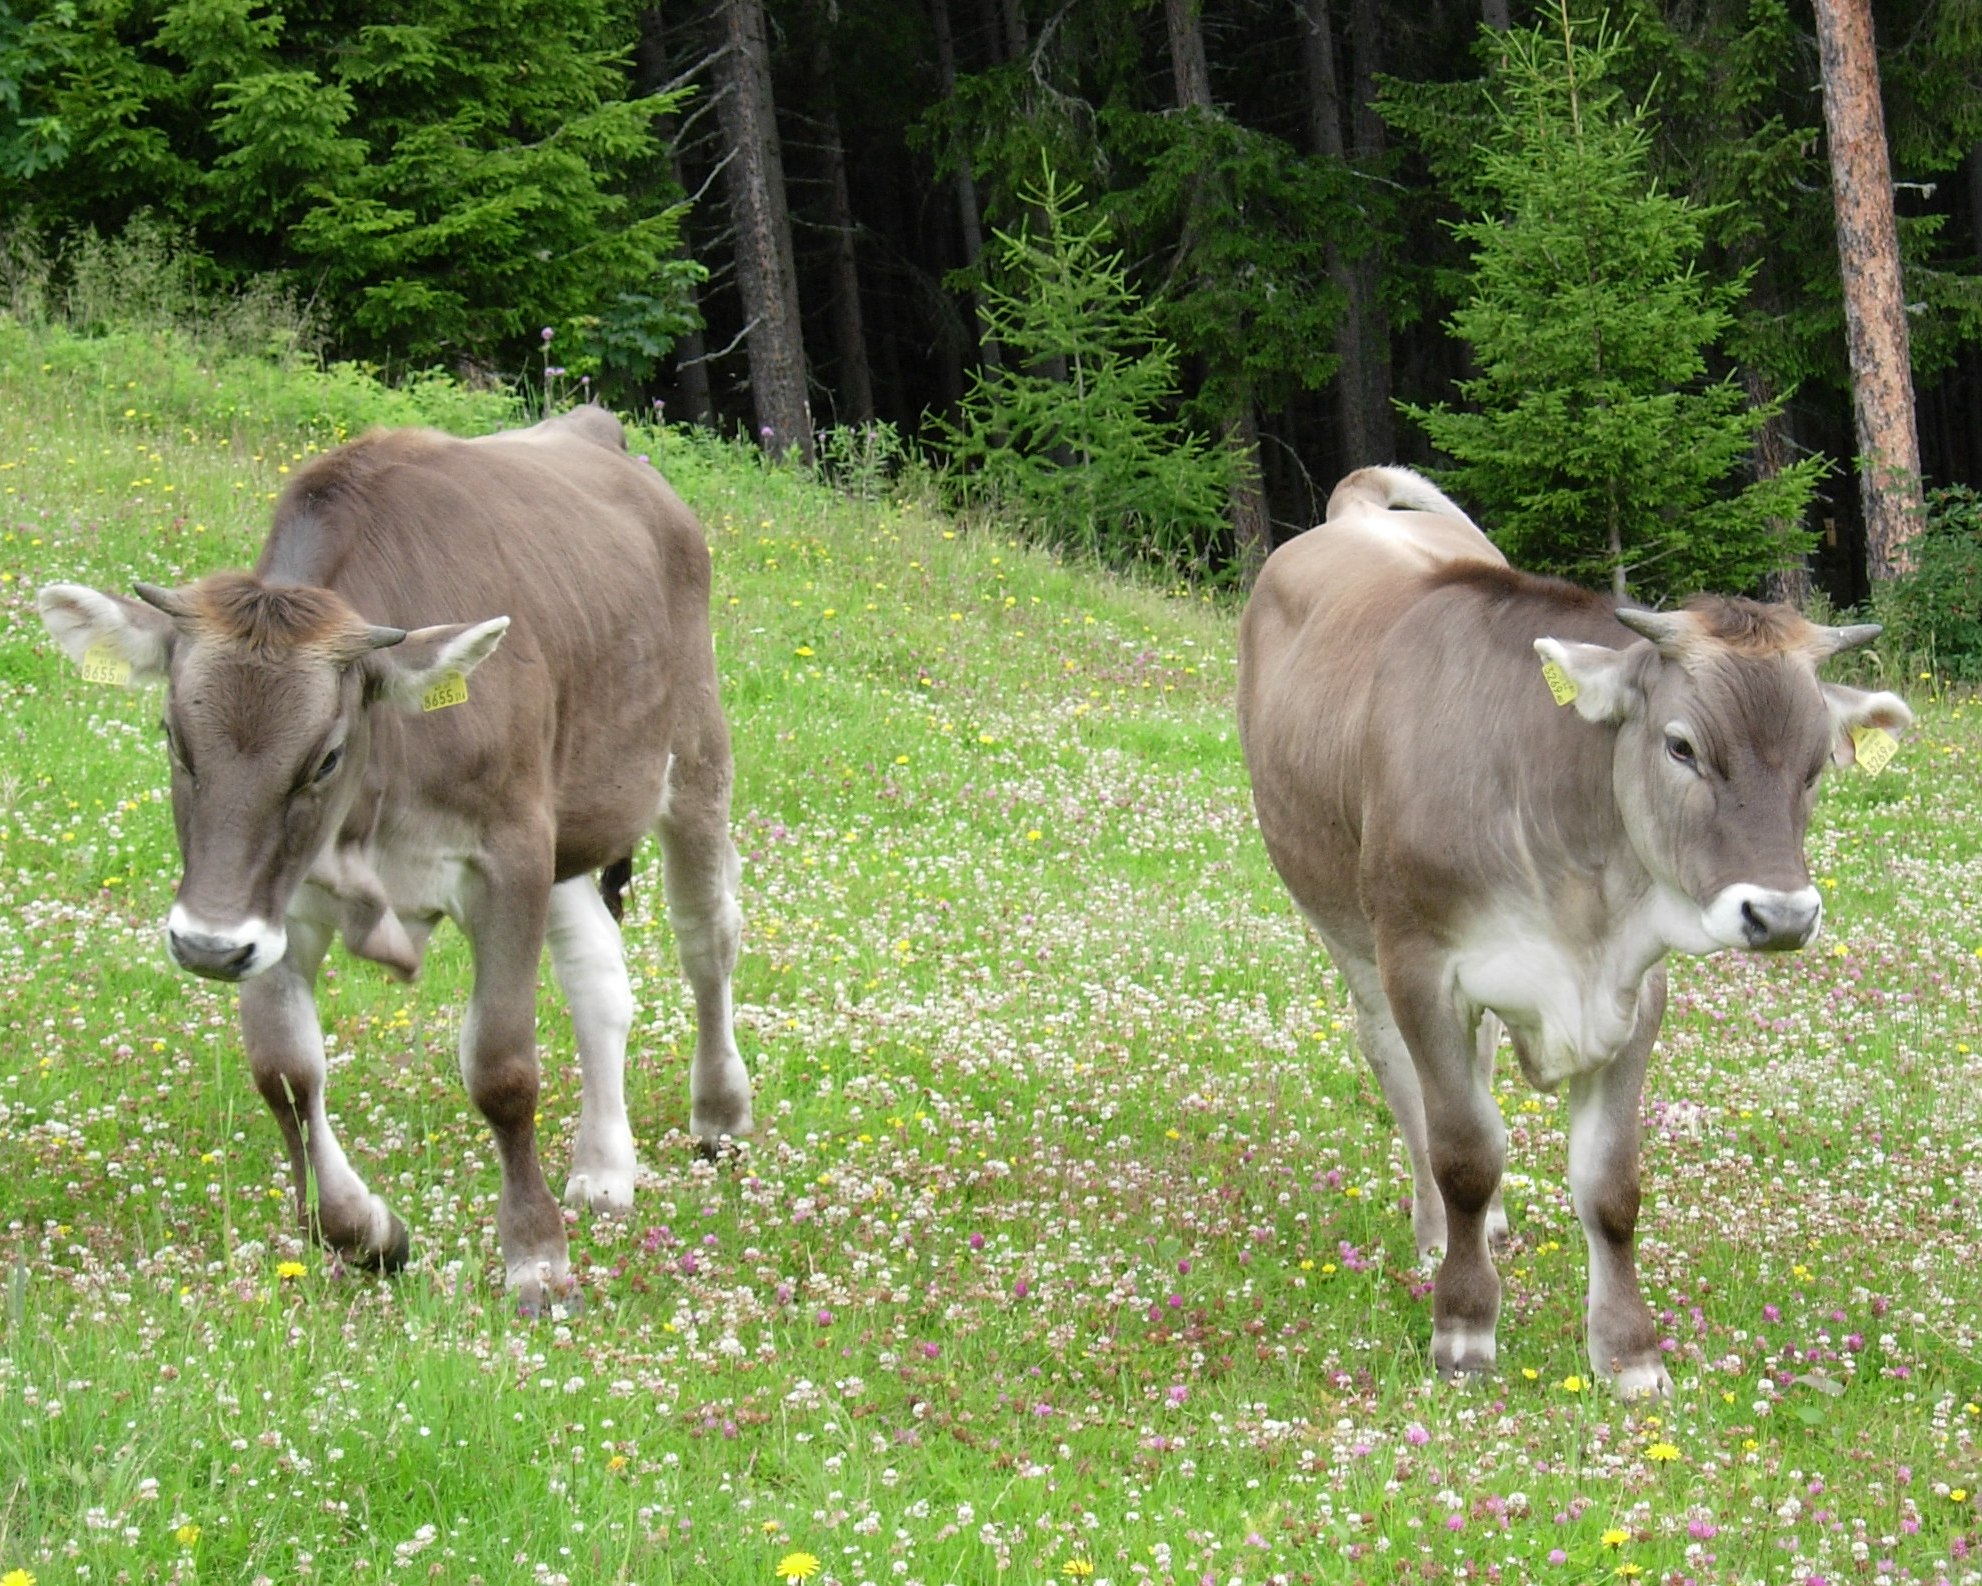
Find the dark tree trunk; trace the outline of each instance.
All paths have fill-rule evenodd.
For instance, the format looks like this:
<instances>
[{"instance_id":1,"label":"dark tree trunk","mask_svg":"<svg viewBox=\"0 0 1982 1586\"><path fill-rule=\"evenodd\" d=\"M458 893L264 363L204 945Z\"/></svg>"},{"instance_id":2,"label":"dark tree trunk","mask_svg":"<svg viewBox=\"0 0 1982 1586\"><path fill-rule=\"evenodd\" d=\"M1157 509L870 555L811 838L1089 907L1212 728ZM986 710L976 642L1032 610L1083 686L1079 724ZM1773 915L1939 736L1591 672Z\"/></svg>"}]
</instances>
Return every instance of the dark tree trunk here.
<instances>
[{"instance_id":1,"label":"dark tree trunk","mask_svg":"<svg viewBox=\"0 0 1982 1586\"><path fill-rule=\"evenodd\" d=\"M1261 484L1258 431L1251 393L1242 386L1233 397L1222 429L1226 443L1238 455L1240 474L1227 503L1233 531L1235 556L1243 579L1249 584L1271 547L1270 521ZM1198 0L1165 0L1165 16L1178 108L1214 115ZM1187 223L1188 230L1198 230L1195 219Z\"/></svg>"},{"instance_id":2,"label":"dark tree trunk","mask_svg":"<svg viewBox=\"0 0 1982 1586\"><path fill-rule=\"evenodd\" d=\"M1824 106L1853 388L1854 415L1866 525L1868 573L1876 585L1910 568L1909 543L1924 519L1910 363L1910 347L1869 0L1815 0Z\"/></svg>"},{"instance_id":3,"label":"dark tree trunk","mask_svg":"<svg viewBox=\"0 0 1982 1586\"><path fill-rule=\"evenodd\" d=\"M1509 0L1482 0L1481 20L1485 26L1497 33L1507 33L1511 27L1511 18Z\"/></svg>"},{"instance_id":4,"label":"dark tree trunk","mask_svg":"<svg viewBox=\"0 0 1982 1586\"><path fill-rule=\"evenodd\" d=\"M822 21L813 62L824 156L827 167L827 223L829 235L829 274L832 285L832 319L837 366L837 417L844 423L864 424L874 419L875 411L860 292L860 277L855 244L856 228L848 189L845 152L838 115L830 37Z\"/></svg>"},{"instance_id":5,"label":"dark tree trunk","mask_svg":"<svg viewBox=\"0 0 1982 1586\"><path fill-rule=\"evenodd\" d=\"M1324 244L1328 273L1343 302L1335 327L1337 366L1332 386L1336 442L1340 452L1332 459L1337 473L1345 475L1357 467L1389 460L1375 452L1365 419L1361 316L1352 311L1358 295L1354 271L1340 243L1332 238ZM1339 163L1346 155L1336 53L1327 0L1295 0L1309 108L1308 125L1311 152Z\"/></svg>"},{"instance_id":6,"label":"dark tree trunk","mask_svg":"<svg viewBox=\"0 0 1982 1586\"><path fill-rule=\"evenodd\" d=\"M1794 462L1794 446L1788 410L1780 409L1771 415L1756 433L1751 456L1751 467L1756 480L1773 479ZM1801 610L1807 605L1811 592L1811 577L1807 561L1799 560L1794 564L1768 574L1765 580L1765 592L1770 599L1787 603ZM1776 402L1777 395L1768 376L1752 366L1741 371L1750 406L1759 409ZM1774 531L1785 538L1799 526L1784 520L1772 522Z\"/></svg>"},{"instance_id":7,"label":"dark tree trunk","mask_svg":"<svg viewBox=\"0 0 1982 1586\"><path fill-rule=\"evenodd\" d=\"M1384 262L1380 245L1351 260L1351 296L1348 314L1357 322L1355 350L1359 367L1348 373L1359 401L1367 450L1357 463L1387 463L1396 457L1396 429L1392 398L1393 380L1390 329L1380 290ZM1375 109L1378 74L1383 70L1381 53L1382 21L1379 0L1352 0L1350 39L1354 81L1352 163L1369 175L1380 163L1387 147L1384 126Z\"/></svg>"},{"instance_id":8,"label":"dark tree trunk","mask_svg":"<svg viewBox=\"0 0 1982 1586\"><path fill-rule=\"evenodd\" d=\"M807 393L807 378L781 148L776 123L762 0L722 0L720 15L724 47L718 60L719 116L730 159L726 173L733 227L737 276L745 316L752 397L761 437L767 449L780 456L794 450L809 466L813 456L812 424Z\"/></svg>"},{"instance_id":9,"label":"dark tree trunk","mask_svg":"<svg viewBox=\"0 0 1982 1586\"><path fill-rule=\"evenodd\" d=\"M979 270L983 249L982 218L976 186L967 158L960 156L953 182L965 268L974 274ZM940 83L945 100L955 97L957 78L956 56L948 0L931 0L931 16L937 52ZM968 321L981 363L988 368L1000 368L1002 360L999 344L986 337L977 293L974 289L968 296Z\"/></svg>"},{"instance_id":10,"label":"dark tree trunk","mask_svg":"<svg viewBox=\"0 0 1982 1586\"><path fill-rule=\"evenodd\" d=\"M707 349L703 332L699 327L682 333L673 351L676 368L675 410L666 416L682 422L708 424L714 413L706 363ZM640 12L635 57L635 87L642 96L659 91L670 81L664 14L657 5ZM688 192L674 124L663 127L670 176L677 191ZM699 321L702 312L696 285L691 279L685 286L690 310ZM693 257L689 226L692 217L686 217L682 227L682 252Z\"/></svg>"}]
</instances>

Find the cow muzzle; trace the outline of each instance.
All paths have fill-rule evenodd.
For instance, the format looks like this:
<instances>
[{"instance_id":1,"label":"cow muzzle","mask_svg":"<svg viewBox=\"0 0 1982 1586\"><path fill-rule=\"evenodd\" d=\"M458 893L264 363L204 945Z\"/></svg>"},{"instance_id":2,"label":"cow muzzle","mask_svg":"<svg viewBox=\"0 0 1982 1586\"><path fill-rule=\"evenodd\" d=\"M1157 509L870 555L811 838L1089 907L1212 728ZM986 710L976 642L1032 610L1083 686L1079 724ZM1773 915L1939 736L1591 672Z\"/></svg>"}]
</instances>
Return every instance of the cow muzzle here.
<instances>
[{"instance_id":1,"label":"cow muzzle","mask_svg":"<svg viewBox=\"0 0 1982 1586\"><path fill-rule=\"evenodd\" d=\"M253 977L278 963L286 954L286 932L254 917L226 928L202 921L177 904L169 915L165 933L168 956L181 968L202 977L233 982Z\"/></svg>"},{"instance_id":2,"label":"cow muzzle","mask_svg":"<svg viewBox=\"0 0 1982 1586\"><path fill-rule=\"evenodd\" d=\"M1725 888L1703 913L1708 932L1724 946L1760 951L1789 951L1802 948L1816 936L1821 925L1823 909L1820 893L1813 886L1787 892L1742 883Z\"/></svg>"}]
</instances>

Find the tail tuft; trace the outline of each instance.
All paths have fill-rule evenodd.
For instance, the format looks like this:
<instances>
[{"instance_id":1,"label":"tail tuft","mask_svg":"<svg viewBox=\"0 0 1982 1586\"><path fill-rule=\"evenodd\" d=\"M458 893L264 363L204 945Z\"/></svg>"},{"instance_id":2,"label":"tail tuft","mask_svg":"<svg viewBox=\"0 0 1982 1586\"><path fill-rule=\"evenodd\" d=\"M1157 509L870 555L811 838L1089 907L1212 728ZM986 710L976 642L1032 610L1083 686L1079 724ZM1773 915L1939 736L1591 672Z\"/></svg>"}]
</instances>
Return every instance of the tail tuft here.
<instances>
[{"instance_id":1,"label":"tail tuft","mask_svg":"<svg viewBox=\"0 0 1982 1586\"><path fill-rule=\"evenodd\" d=\"M1430 481L1414 471L1400 466L1375 466L1362 468L1342 479L1330 496L1325 516L1331 520L1362 504L1381 511L1399 507L1445 515L1478 530L1468 515Z\"/></svg>"}]
</instances>

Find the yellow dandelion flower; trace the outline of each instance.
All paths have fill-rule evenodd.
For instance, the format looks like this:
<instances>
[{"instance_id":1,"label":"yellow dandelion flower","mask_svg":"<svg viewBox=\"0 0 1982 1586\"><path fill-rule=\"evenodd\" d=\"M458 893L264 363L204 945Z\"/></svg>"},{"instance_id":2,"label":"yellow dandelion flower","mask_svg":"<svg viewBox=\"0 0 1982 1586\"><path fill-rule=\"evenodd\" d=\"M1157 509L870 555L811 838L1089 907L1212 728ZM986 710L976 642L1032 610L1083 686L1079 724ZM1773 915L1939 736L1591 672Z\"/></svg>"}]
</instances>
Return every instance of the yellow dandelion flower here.
<instances>
[{"instance_id":1,"label":"yellow dandelion flower","mask_svg":"<svg viewBox=\"0 0 1982 1586\"><path fill-rule=\"evenodd\" d=\"M1604 1532L1601 1537L1601 1541L1604 1546L1612 1548L1621 1547L1629 1538L1629 1533L1623 1529L1612 1527Z\"/></svg>"},{"instance_id":2,"label":"yellow dandelion flower","mask_svg":"<svg viewBox=\"0 0 1982 1586\"><path fill-rule=\"evenodd\" d=\"M35 1586L36 1578L32 1573L22 1568L17 1568L7 1572L4 1576L0 1576L0 1586Z\"/></svg>"},{"instance_id":3,"label":"yellow dandelion flower","mask_svg":"<svg viewBox=\"0 0 1982 1586\"><path fill-rule=\"evenodd\" d=\"M804 1551L794 1551L781 1558L774 1568L774 1574L778 1579L788 1582L803 1582L818 1572L821 1567L820 1561L816 1556Z\"/></svg>"},{"instance_id":4,"label":"yellow dandelion flower","mask_svg":"<svg viewBox=\"0 0 1982 1586\"><path fill-rule=\"evenodd\" d=\"M1642 1574L1642 1567L1634 1562L1624 1562L1614 1572L1616 1576L1628 1579L1636 1577Z\"/></svg>"},{"instance_id":5,"label":"yellow dandelion flower","mask_svg":"<svg viewBox=\"0 0 1982 1586\"><path fill-rule=\"evenodd\" d=\"M1647 1457L1656 1462L1667 1462L1679 1459L1682 1453L1674 1444L1664 1441L1652 1444L1647 1450Z\"/></svg>"},{"instance_id":6,"label":"yellow dandelion flower","mask_svg":"<svg viewBox=\"0 0 1982 1586\"><path fill-rule=\"evenodd\" d=\"M1585 1385L1584 1380L1580 1376L1572 1374L1561 1381L1560 1386L1563 1391L1571 1393L1578 1393L1582 1391Z\"/></svg>"},{"instance_id":7,"label":"yellow dandelion flower","mask_svg":"<svg viewBox=\"0 0 1982 1586\"><path fill-rule=\"evenodd\" d=\"M614 1452L606 1462L606 1468L610 1471L616 1472L625 1468L628 1463L626 1456Z\"/></svg>"},{"instance_id":8,"label":"yellow dandelion flower","mask_svg":"<svg viewBox=\"0 0 1982 1586\"><path fill-rule=\"evenodd\" d=\"M1525 1380L1532 1382L1538 1380L1539 1374L1538 1369L1531 1367L1522 1367L1521 1374Z\"/></svg>"},{"instance_id":9,"label":"yellow dandelion flower","mask_svg":"<svg viewBox=\"0 0 1982 1586\"><path fill-rule=\"evenodd\" d=\"M188 1522L177 1527L173 1534L175 1539L181 1547L191 1549L199 1542L203 1529L197 1524Z\"/></svg>"},{"instance_id":10,"label":"yellow dandelion flower","mask_svg":"<svg viewBox=\"0 0 1982 1586\"><path fill-rule=\"evenodd\" d=\"M286 1260L279 1263L276 1269L278 1279L287 1281L299 1278L306 1274L307 1268L304 1263L292 1260Z\"/></svg>"},{"instance_id":11,"label":"yellow dandelion flower","mask_svg":"<svg viewBox=\"0 0 1982 1586\"><path fill-rule=\"evenodd\" d=\"M1061 1567L1061 1574L1071 1578L1082 1579L1093 1576L1094 1567L1091 1561L1079 1557L1067 1559Z\"/></svg>"},{"instance_id":12,"label":"yellow dandelion flower","mask_svg":"<svg viewBox=\"0 0 1982 1586\"><path fill-rule=\"evenodd\" d=\"M1957 1504L1966 1502L1969 1496L1968 1490L1959 1486L1951 1490L1949 1494L1950 1499Z\"/></svg>"}]
</instances>

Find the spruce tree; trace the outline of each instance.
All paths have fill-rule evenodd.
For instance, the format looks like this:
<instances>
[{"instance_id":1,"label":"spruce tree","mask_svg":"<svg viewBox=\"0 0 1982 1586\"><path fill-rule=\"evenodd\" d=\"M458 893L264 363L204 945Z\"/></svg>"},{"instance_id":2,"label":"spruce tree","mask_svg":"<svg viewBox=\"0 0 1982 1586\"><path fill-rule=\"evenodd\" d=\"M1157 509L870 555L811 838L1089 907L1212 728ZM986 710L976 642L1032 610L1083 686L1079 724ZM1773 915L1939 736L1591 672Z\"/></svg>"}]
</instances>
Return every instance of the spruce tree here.
<instances>
[{"instance_id":1,"label":"spruce tree","mask_svg":"<svg viewBox=\"0 0 1982 1586\"><path fill-rule=\"evenodd\" d=\"M1151 562L1171 568L1219 566L1230 560L1230 545L1214 543L1225 531L1225 503L1237 469L1233 454L1176 422L1178 351L1162 336L1129 281L1119 251L1108 251L1109 223L1090 214L1077 187L1059 181L1048 166L1038 183L1019 189L1032 217L1021 231L994 233L998 270L979 301L987 336L1004 350L1003 362L977 370L956 424L939 421L940 443L973 488L1042 539L1117 563Z\"/></svg>"},{"instance_id":2,"label":"spruce tree","mask_svg":"<svg viewBox=\"0 0 1982 1586\"><path fill-rule=\"evenodd\" d=\"M1657 186L1649 174L1652 135L1647 111L1628 103L1609 77L1621 43L1603 24L1575 24L1562 0L1549 27L1496 36L1489 133L1473 174L1485 211L1455 228L1472 250L1471 294L1449 324L1472 349L1477 375L1458 385L1467 405L1405 408L1456 465L1440 477L1481 516L1514 563L1653 599L1708 588L1737 591L1802 556L1810 542L1799 524L1824 463L1812 457L1744 487L1738 481L1754 435L1775 408L1752 408L1733 374L1710 375L1748 278L1714 283L1698 270L1708 212Z\"/></svg>"}]
</instances>

